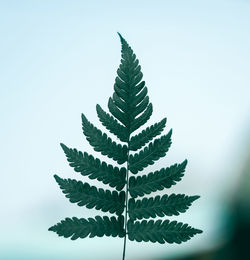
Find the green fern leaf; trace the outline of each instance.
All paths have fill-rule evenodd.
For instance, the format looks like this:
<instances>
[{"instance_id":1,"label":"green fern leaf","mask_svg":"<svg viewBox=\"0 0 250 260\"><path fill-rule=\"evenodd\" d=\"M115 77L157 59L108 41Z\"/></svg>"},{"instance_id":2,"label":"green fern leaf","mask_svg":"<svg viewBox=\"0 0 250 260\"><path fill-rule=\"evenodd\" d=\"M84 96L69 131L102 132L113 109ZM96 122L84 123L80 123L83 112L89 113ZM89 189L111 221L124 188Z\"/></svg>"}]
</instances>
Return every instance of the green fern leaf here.
<instances>
[{"instance_id":1,"label":"green fern leaf","mask_svg":"<svg viewBox=\"0 0 250 260\"><path fill-rule=\"evenodd\" d=\"M82 218L79 219L75 217L71 218L68 218L49 228L49 231L55 232L60 236L67 238L71 237L72 240L76 240L78 238L93 237L97 236L98 237L108 236L117 237L124 237L125 233L123 228L124 222L124 217L120 216L117 218L113 217L109 218L106 216L103 217L97 216L94 218L90 218L86 219Z\"/></svg>"},{"instance_id":2,"label":"green fern leaf","mask_svg":"<svg viewBox=\"0 0 250 260\"><path fill-rule=\"evenodd\" d=\"M154 218L157 216L162 217L167 216L178 215L181 213L183 213L191 206L192 202L199 198L199 196L187 196L183 194L172 194L169 196L164 194L161 198L159 195L153 198L144 198L141 200L136 200L132 197L129 201L128 208L129 216L131 220L140 219L144 218L147 219L151 217Z\"/></svg>"},{"instance_id":3,"label":"green fern leaf","mask_svg":"<svg viewBox=\"0 0 250 260\"><path fill-rule=\"evenodd\" d=\"M122 190L125 184L126 172L126 168L122 167L123 168L113 167L113 166L100 161L101 160L97 159L85 152L84 154L81 152L74 149L69 148L65 145L61 143L61 147L62 147L66 156L70 166L73 167L76 172L80 172L83 176L87 176L91 179L97 179L105 184L109 184L110 187L115 187L118 191Z\"/></svg>"},{"instance_id":4,"label":"green fern leaf","mask_svg":"<svg viewBox=\"0 0 250 260\"><path fill-rule=\"evenodd\" d=\"M169 148L171 144L171 140L172 130L170 130L168 134L161 137L161 138L157 139L153 142L150 143L148 147L145 147L143 151L140 151L140 152L133 155L130 155L129 160L129 170L133 173L135 174L142 170L149 165L153 165L155 161L162 157L164 157Z\"/></svg>"},{"instance_id":5,"label":"green fern leaf","mask_svg":"<svg viewBox=\"0 0 250 260\"><path fill-rule=\"evenodd\" d=\"M112 133L116 135L120 140L124 142L128 142L128 134L126 128L118 123L116 119L115 119L103 110L100 105L97 105L96 108L98 116L103 125Z\"/></svg>"},{"instance_id":6,"label":"green fern leaf","mask_svg":"<svg viewBox=\"0 0 250 260\"><path fill-rule=\"evenodd\" d=\"M136 151L142 147L162 132L166 124L166 118L163 119L163 120L148 127L140 133L134 136L130 139L130 150L135 151Z\"/></svg>"},{"instance_id":7,"label":"green fern leaf","mask_svg":"<svg viewBox=\"0 0 250 260\"><path fill-rule=\"evenodd\" d=\"M117 164L123 164L127 159L127 146L125 145L121 146L120 144L117 144L113 141L104 133L104 134L97 128L91 124L83 114L82 115L82 121L83 131L89 143L93 146L95 151L101 152L103 155L107 155L108 157L113 159L119 163Z\"/></svg>"},{"instance_id":8,"label":"green fern leaf","mask_svg":"<svg viewBox=\"0 0 250 260\"><path fill-rule=\"evenodd\" d=\"M202 231L198 229L193 228L187 224L179 223L175 221L170 222L169 220L161 221L163 220L158 220L154 222L153 220L148 221L144 220L140 222L138 221L134 222L130 220L128 222L128 236L131 241L137 240L135 241L139 242L143 241L147 242L150 241L154 243L158 242L162 244L166 242L169 243L175 243L179 244L188 240L192 237L197 234L202 233Z\"/></svg>"},{"instance_id":9,"label":"green fern leaf","mask_svg":"<svg viewBox=\"0 0 250 260\"><path fill-rule=\"evenodd\" d=\"M112 218L96 216L95 218L67 218L48 229L55 232L60 236L69 237L73 239L98 236L113 236L124 237L123 260L125 260L126 243L127 237L131 240L142 241L177 243L185 242L195 235L203 232L185 224L167 220L148 221L144 220L140 222L134 220L177 215L186 211L199 196L187 196L183 194L175 194L159 196L137 200L135 198L171 187L181 180L184 175L187 160L181 163L136 177L130 177L130 172L136 174L166 155L171 145L172 130L160 136L166 125L166 118L150 126L133 136L133 132L143 126L151 117L153 108L148 96L148 92L138 60L132 49L123 37L118 32L121 42L121 63L117 71L114 87L114 92L108 100L108 107L109 113L105 112L100 105L96 105L97 116L108 132L114 134L124 145L117 143L96 127L82 114L82 128L87 140L94 150L114 160L119 164L127 163L126 167L117 167L101 161L85 152L84 153L61 144L70 166L82 175L97 180L114 188L114 191L106 190L73 179L63 179L55 175L56 180L66 197L73 203L113 214L117 214L118 218Z\"/></svg>"},{"instance_id":10,"label":"green fern leaf","mask_svg":"<svg viewBox=\"0 0 250 260\"><path fill-rule=\"evenodd\" d=\"M156 191L161 190L165 188L169 188L177 183L184 176L184 172L187 164L187 159L180 164L176 164L171 166L167 168L163 168L159 171L151 172L149 174L141 176L136 177L132 176L129 179L129 192L131 196L131 197L135 198L138 196L144 196L145 194L149 194Z\"/></svg>"},{"instance_id":11,"label":"green fern leaf","mask_svg":"<svg viewBox=\"0 0 250 260\"><path fill-rule=\"evenodd\" d=\"M125 195L124 190L119 193L116 191L112 192L108 190L98 189L94 186L91 186L87 183L83 183L80 181L69 179L63 179L56 175L54 175L55 179L59 185L66 197L69 198L70 202L75 203L79 206L85 206L90 209L93 208L106 212L115 213L119 215L124 211Z\"/></svg>"}]
</instances>

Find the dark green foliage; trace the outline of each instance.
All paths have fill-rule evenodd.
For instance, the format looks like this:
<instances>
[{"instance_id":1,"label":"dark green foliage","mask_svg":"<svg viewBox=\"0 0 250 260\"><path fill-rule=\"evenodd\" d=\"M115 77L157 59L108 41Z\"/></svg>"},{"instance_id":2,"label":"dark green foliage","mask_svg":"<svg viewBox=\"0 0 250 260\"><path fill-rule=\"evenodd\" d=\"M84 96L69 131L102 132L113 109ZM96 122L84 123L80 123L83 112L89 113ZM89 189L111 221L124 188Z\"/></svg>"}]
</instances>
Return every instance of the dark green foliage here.
<instances>
[{"instance_id":1,"label":"dark green foliage","mask_svg":"<svg viewBox=\"0 0 250 260\"><path fill-rule=\"evenodd\" d=\"M124 223L124 218L121 216L117 218L113 217L109 218L106 216L103 217L97 216L94 218L90 218L86 219L82 218L79 219L75 217L71 218L68 218L49 228L49 231L54 231L60 236L67 238L71 237L72 241L78 238L84 238L88 236L91 237L96 237L94 236L100 237L104 236L123 237L125 235L123 227Z\"/></svg>"},{"instance_id":2,"label":"dark green foliage","mask_svg":"<svg viewBox=\"0 0 250 260\"><path fill-rule=\"evenodd\" d=\"M140 82L142 79L142 74L138 59L137 59L131 48L124 39L120 36L121 41L122 45L122 56L121 63L117 71L118 76L116 77L115 82L114 89L115 91L112 97L109 99L108 106L110 113L125 126L127 130L128 136L137 129L141 126L146 123L152 114L152 105L149 101L147 94L147 89L145 86L145 82Z\"/></svg>"},{"instance_id":3,"label":"dark green foliage","mask_svg":"<svg viewBox=\"0 0 250 260\"><path fill-rule=\"evenodd\" d=\"M103 110L100 105L97 105L96 108L97 113L99 118L102 123L109 131L117 136L120 140L120 141L127 142L128 140L128 134L126 128L120 124L118 122L115 118L110 115Z\"/></svg>"},{"instance_id":4,"label":"dark green foliage","mask_svg":"<svg viewBox=\"0 0 250 260\"><path fill-rule=\"evenodd\" d=\"M126 168L122 167L123 168L114 167L105 163L100 161L99 159L95 159L92 155L90 155L85 152L84 154L76 149L70 149L65 144L61 144L66 156L70 166L73 167L76 172L80 172L83 176L87 176L91 179L97 179L105 184L109 184L109 186L114 187L119 191L124 187L125 183L126 172Z\"/></svg>"},{"instance_id":5,"label":"dark green foliage","mask_svg":"<svg viewBox=\"0 0 250 260\"><path fill-rule=\"evenodd\" d=\"M130 145L130 150L135 151L136 151L142 147L147 143L152 140L155 136L159 135L163 130L166 124L166 118L163 119L163 120L158 123L156 123L153 125L149 127L148 127L140 133L139 134L132 137L131 136Z\"/></svg>"},{"instance_id":6,"label":"dark green foliage","mask_svg":"<svg viewBox=\"0 0 250 260\"><path fill-rule=\"evenodd\" d=\"M106 155L111 158L118 162L119 164L123 164L126 161L127 157L127 147L128 146L124 145L117 144L113 141L104 133L103 133L89 122L86 117L82 114L82 124L83 132L86 137L86 138L90 144L94 147L94 150L100 152L104 155Z\"/></svg>"},{"instance_id":7,"label":"dark green foliage","mask_svg":"<svg viewBox=\"0 0 250 260\"><path fill-rule=\"evenodd\" d=\"M154 218L157 216L162 217L167 216L178 215L185 212L191 205L192 202L199 198L199 196L187 196L183 194L172 194L169 196L164 194L161 198L159 195L153 198L144 198L141 200L136 200L133 198L129 199L128 210L130 219L135 219L150 218L150 217Z\"/></svg>"},{"instance_id":8,"label":"dark green foliage","mask_svg":"<svg viewBox=\"0 0 250 260\"><path fill-rule=\"evenodd\" d=\"M108 212L112 213L121 214L124 210L125 194L123 190L119 193L116 191L111 192L108 190L98 189L94 186L91 186L87 183L83 183L80 181L69 179L62 179L56 175L54 175L56 180L66 197L69 198L70 202L75 203L79 206L85 206L90 209L94 208L98 210L102 210L104 212Z\"/></svg>"},{"instance_id":9,"label":"dark green foliage","mask_svg":"<svg viewBox=\"0 0 250 260\"><path fill-rule=\"evenodd\" d=\"M138 221L134 222L130 220L128 222L128 235L130 240L135 240L138 242L144 241L146 242L150 241L154 243L158 242L162 244L166 242L171 243L175 243L179 244L188 240L196 234L202 233L202 231L191 227L187 224L179 223L175 221L170 222L169 220L161 221L163 220L158 220L154 222L153 220L148 221L144 220L140 222Z\"/></svg>"},{"instance_id":10,"label":"dark green foliage","mask_svg":"<svg viewBox=\"0 0 250 260\"><path fill-rule=\"evenodd\" d=\"M164 157L169 148L171 144L171 140L172 130L170 130L168 134L161 137L152 142L140 152L129 156L129 170L133 173L135 174L142 170L149 165L151 165L155 163L153 162L159 159L159 158Z\"/></svg>"},{"instance_id":11,"label":"dark green foliage","mask_svg":"<svg viewBox=\"0 0 250 260\"><path fill-rule=\"evenodd\" d=\"M171 186L177 184L175 183L181 180L181 179L184 175L185 168L187 164L187 160L180 164L171 165L173 166L167 168L163 168L159 171L151 172L149 174L137 177L131 176L129 180L129 190L131 197L144 196L145 194L149 194L158 190L162 190L165 188L170 188Z\"/></svg>"},{"instance_id":12,"label":"dark green foliage","mask_svg":"<svg viewBox=\"0 0 250 260\"><path fill-rule=\"evenodd\" d=\"M85 152L84 153L61 144L70 166L82 175L103 182L116 190L111 191L102 189L80 181L69 179L62 179L55 174L55 178L66 197L73 203L113 214L118 214L117 218L113 217L109 218L107 216L85 219L67 218L49 229L55 232L60 236L69 237L73 239L98 236L115 236L124 237L124 250L126 246L126 236L131 240L142 241L177 243L185 242L202 231L181 223L158 220L156 222L152 220L139 222L134 220L176 215L185 212L199 196L187 196L183 194L174 194L137 199L138 196L142 196L171 187L182 179L188 160L150 173L144 172L143 176L129 176L129 172L136 174L146 169L146 167L153 164L158 160L166 155L171 145L172 129L166 134L161 135L166 125L166 118L152 125L132 136L133 132L137 130L147 122L152 114L153 108L148 96L148 90L142 78L142 74L138 59L124 38L119 34L122 46L122 57L115 81L113 95L109 98L108 105L109 113L105 112L100 105L96 105L96 112L101 123L107 131L115 135L121 144L115 141L96 127L82 114L82 130L87 140L94 150L112 159L119 164L126 164L126 168L114 166L101 161ZM125 250L122 257L125 259Z\"/></svg>"}]
</instances>

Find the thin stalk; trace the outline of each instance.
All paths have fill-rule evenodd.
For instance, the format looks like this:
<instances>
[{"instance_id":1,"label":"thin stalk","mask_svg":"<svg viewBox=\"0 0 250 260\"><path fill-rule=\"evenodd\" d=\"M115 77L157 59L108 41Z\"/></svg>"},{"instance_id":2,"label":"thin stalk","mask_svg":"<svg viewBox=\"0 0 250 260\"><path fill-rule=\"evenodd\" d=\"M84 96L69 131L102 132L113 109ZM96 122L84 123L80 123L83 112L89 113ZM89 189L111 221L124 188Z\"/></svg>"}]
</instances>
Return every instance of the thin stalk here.
<instances>
[{"instance_id":1,"label":"thin stalk","mask_svg":"<svg viewBox=\"0 0 250 260\"><path fill-rule=\"evenodd\" d=\"M128 144L128 150L127 159L126 176L126 185L125 202L125 218L124 223L125 235L124 239L123 254L122 260L125 260L126 247L127 235L127 223L128 207L128 188L129 172L129 161L128 163L129 155L129 141Z\"/></svg>"}]
</instances>

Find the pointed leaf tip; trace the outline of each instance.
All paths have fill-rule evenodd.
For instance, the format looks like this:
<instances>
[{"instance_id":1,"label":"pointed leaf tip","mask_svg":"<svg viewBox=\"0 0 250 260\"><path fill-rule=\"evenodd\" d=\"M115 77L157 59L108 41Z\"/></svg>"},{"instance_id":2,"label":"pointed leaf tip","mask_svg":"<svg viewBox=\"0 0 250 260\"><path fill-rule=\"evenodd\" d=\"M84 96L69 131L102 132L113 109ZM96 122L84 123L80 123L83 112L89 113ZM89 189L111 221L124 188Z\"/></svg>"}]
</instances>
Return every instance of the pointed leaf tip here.
<instances>
[{"instance_id":1,"label":"pointed leaf tip","mask_svg":"<svg viewBox=\"0 0 250 260\"><path fill-rule=\"evenodd\" d=\"M61 143L60 144L61 148L65 151L69 149L65 144Z\"/></svg>"},{"instance_id":2,"label":"pointed leaf tip","mask_svg":"<svg viewBox=\"0 0 250 260\"><path fill-rule=\"evenodd\" d=\"M53 176L57 182L61 180L62 180L58 175L54 174Z\"/></svg>"},{"instance_id":3,"label":"pointed leaf tip","mask_svg":"<svg viewBox=\"0 0 250 260\"><path fill-rule=\"evenodd\" d=\"M82 120L87 120L86 116L82 113L81 116Z\"/></svg>"},{"instance_id":4,"label":"pointed leaf tip","mask_svg":"<svg viewBox=\"0 0 250 260\"><path fill-rule=\"evenodd\" d=\"M192 196L191 197L192 201L194 201L200 198L202 196L196 195Z\"/></svg>"},{"instance_id":5,"label":"pointed leaf tip","mask_svg":"<svg viewBox=\"0 0 250 260\"><path fill-rule=\"evenodd\" d=\"M54 227L56 226L52 226L47 230L50 231L54 231L56 229Z\"/></svg>"},{"instance_id":6,"label":"pointed leaf tip","mask_svg":"<svg viewBox=\"0 0 250 260\"><path fill-rule=\"evenodd\" d=\"M88 122L88 121L85 115L83 113L81 114L82 124Z\"/></svg>"},{"instance_id":7,"label":"pointed leaf tip","mask_svg":"<svg viewBox=\"0 0 250 260\"><path fill-rule=\"evenodd\" d=\"M121 41L125 40L124 39L120 33L118 31L117 33Z\"/></svg>"},{"instance_id":8,"label":"pointed leaf tip","mask_svg":"<svg viewBox=\"0 0 250 260\"><path fill-rule=\"evenodd\" d=\"M186 159L181 163L185 168L188 162L188 160Z\"/></svg>"}]
</instances>

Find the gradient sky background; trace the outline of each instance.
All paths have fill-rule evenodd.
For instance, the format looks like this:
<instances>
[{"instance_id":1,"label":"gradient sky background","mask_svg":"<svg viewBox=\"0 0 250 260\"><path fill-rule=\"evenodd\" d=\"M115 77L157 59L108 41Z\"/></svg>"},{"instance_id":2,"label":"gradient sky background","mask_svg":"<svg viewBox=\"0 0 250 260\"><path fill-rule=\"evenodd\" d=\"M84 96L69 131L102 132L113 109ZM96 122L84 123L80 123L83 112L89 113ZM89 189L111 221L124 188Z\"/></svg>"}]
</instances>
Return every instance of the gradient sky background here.
<instances>
[{"instance_id":1,"label":"gradient sky background","mask_svg":"<svg viewBox=\"0 0 250 260\"><path fill-rule=\"evenodd\" d=\"M80 116L82 112L96 125L100 127L95 111L96 103L106 109L109 96L113 94L113 85L120 59L120 43L116 31L120 32L132 47L140 61L154 111L149 125L167 116L167 130L173 127L173 143L168 155L150 168L155 169L188 159L187 175L171 192L184 192L191 195L199 194L202 198L195 203L188 212L174 219L188 223L204 230L204 234L198 236L183 245L159 245L144 243L128 243L127 260L152 260L155 256L180 254L216 246L223 238L222 225L219 221L222 207L226 207L226 200L234 188L241 165L242 150L249 131L250 109L250 30L250 1L231 0L223 1L145 1L10 1L0 1L0 71L1 155L1 183L0 196L1 216L0 259L9 260L58 260L115 260L121 258L122 240L111 238L86 239L72 242L47 231L49 227L65 217L78 216L90 217L100 213L94 210L86 210L69 203L57 186L52 176L56 173L62 177L81 179L68 165L59 143L95 154L82 136Z\"/></svg>"}]
</instances>

